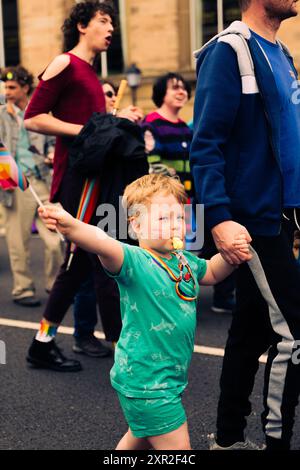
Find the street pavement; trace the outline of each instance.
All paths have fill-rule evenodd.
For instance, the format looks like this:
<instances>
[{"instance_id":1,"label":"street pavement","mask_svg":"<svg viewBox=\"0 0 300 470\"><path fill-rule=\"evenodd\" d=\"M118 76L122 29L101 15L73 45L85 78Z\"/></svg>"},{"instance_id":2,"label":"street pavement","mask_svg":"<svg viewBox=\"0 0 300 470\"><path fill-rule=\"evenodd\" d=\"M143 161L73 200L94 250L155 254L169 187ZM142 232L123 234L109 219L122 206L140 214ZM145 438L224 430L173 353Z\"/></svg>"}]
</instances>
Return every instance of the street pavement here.
<instances>
[{"instance_id":1,"label":"street pavement","mask_svg":"<svg viewBox=\"0 0 300 470\"><path fill-rule=\"evenodd\" d=\"M39 237L35 236L31 239L32 257L32 269L36 282L38 296L42 297L43 307L28 309L13 304L10 295L12 282L5 240L0 236L0 340L4 341L6 346L6 365L0 365L0 450L56 449L69 450L111 450L126 431L126 425L116 395L110 384L109 372L113 362L112 358L94 359L72 353L73 337L69 334L58 334L58 343L63 349L66 355L80 359L84 368L82 372L65 374L44 370L29 369L25 361L26 352L34 334L34 330L24 328L32 322L39 323L47 297L43 282L43 245ZM196 345L218 349L208 350L210 354L194 353L189 375L189 385L184 396L184 403L187 413L193 449L203 450L208 448L207 435L215 430L216 409L219 391L218 384L222 362L219 350L224 348L227 333L230 323L230 315L216 314L210 311L211 298L212 292L211 288L202 288L196 339ZM262 410L262 394L264 365L260 364L252 397L253 410L248 420L248 437L258 443L263 443L263 438L260 425L260 414ZM296 419L293 448L300 449L300 419ZM1 325L4 319L22 321L22 327ZM62 325L72 327L73 323L72 312L69 311ZM101 330L101 324L97 329Z\"/></svg>"}]
</instances>

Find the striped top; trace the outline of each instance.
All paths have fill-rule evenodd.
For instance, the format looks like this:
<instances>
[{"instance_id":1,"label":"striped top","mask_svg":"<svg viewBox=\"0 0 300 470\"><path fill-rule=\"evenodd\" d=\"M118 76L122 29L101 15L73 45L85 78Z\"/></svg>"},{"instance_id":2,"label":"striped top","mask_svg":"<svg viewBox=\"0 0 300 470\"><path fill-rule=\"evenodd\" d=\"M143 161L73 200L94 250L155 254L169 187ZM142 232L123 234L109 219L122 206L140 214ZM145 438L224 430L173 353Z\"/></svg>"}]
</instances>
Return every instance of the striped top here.
<instances>
[{"instance_id":1,"label":"striped top","mask_svg":"<svg viewBox=\"0 0 300 470\"><path fill-rule=\"evenodd\" d=\"M189 160L189 155L192 138L192 131L183 120L179 119L175 122L170 121L161 116L158 112L155 111L146 116L142 124L144 136L147 130L146 148L148 151L149 163L156 162L162 163L174 168L179 176L183 173L190 173Z\"/></svg>"}]
</instances>

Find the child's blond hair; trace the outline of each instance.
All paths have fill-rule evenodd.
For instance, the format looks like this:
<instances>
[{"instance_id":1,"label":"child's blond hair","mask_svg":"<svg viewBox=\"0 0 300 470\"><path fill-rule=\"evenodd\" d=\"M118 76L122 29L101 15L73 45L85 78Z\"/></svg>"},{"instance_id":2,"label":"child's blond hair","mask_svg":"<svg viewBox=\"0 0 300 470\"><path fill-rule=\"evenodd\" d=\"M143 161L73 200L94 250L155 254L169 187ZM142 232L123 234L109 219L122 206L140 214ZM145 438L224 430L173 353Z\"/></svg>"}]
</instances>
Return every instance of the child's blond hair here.
<instances>
[{"instance_id":1,"label":"child's blond hair","mask_svg":"<svg viewBox=\"0 0 300 470\"><path fill-rule=\"evenodd\" d=\"M154 195L160 194L163 195L173 195L178 202L183 205L187 203L188 197L182 184L179 179L159 174L149 174L151 175L146 175L138 179L126 187L122 201L124 209L127 211L128 217L128 221L131 222L142 214ZM137 238L130 222L128 229L130 237L134 239Z\"/></svg>"},{"instance_id":2,"label":"child's blond hair","mask_svg":"<svg viewBox=\"0 0 300 470\"><path fill-rule=\"evenodd\" d=\"M151 198L157 194L168 195L173 195L180 204L187 204L188 197L182 184L179 179L159 174L149 174L151 175L146 175L136 180L126 187L123 198L123 205L126 206L129 211L133 206L140 205L145 205L150 202Z\"/></svg>"}]
</instances>

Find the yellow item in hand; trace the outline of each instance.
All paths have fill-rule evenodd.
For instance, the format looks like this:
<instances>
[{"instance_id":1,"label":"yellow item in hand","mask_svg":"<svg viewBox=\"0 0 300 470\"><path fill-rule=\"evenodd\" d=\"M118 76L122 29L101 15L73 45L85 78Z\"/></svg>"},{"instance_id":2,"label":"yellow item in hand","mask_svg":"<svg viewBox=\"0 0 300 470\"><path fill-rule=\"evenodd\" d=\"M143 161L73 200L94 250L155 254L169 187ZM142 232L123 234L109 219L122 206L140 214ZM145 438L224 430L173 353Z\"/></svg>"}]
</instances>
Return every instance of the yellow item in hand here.
<instances>
[{"instance_id":1,"label":"yellow item in hand","mask_svg":"<svg viewBox=\"0 0 300 470\"><path fill-rule=\"evenodd\" d=\"M173 237L172 241L174 249L177 250L179 250L183 248L184 246L183 242L180 238L176 237Z\"/></svg>"}]
</instances>

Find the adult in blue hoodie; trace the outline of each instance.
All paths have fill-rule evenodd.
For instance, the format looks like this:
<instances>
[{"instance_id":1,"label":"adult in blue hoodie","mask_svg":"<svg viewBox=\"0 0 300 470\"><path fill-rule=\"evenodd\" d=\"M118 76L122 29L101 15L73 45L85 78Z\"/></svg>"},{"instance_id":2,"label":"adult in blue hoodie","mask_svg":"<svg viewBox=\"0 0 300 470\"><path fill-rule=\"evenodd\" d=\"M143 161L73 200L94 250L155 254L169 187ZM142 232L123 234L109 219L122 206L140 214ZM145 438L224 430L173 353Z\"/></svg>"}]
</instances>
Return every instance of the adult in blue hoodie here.
<instances>
[{"instance_id":1,"label":"adult in blue hoodie","mask_svg":"<svg viewBox=\"0 0 300 470\"><path fill-rule=\"evenodd\" d=\"M250 398L260 355L268 350L268 359L265 375L263 425L268 449L289 449L296 407L300 390L300 272L292 252L292 233L299 224L297 217L300 211L300 92L296 69L287 49L276 37L281 21L297 15L296 0L240 0L243 22L234 22L227 30L204 46L197 54L197 69L198 79L195 103L195 126L190 158L198 201L205 205L206 223L221 254L230 263L240 265L237 271L237 309L234 315L226 347L220 384L221 390L218 408L217 437L211 444L212 449L233 449L254 447L245 439L246 416L251 412ZM233 243L234 235L244 231L252 243L252 257L237 251ZM235 41L230 43L228 33L233 33ZM244 53L238 54L234 44Z\"/></svg>"}]
</instances>

